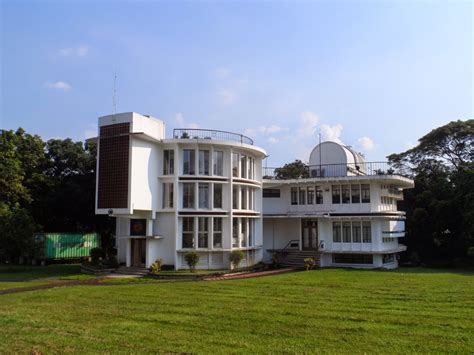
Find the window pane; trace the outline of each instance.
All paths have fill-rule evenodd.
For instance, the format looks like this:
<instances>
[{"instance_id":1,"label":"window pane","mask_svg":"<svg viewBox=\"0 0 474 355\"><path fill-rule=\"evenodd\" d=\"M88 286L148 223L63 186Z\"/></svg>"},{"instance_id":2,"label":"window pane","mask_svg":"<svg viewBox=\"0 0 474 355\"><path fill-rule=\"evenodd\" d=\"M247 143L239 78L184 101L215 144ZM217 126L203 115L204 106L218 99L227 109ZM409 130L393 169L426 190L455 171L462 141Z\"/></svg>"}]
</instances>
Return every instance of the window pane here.
<instances>
[{"instance_id":1,"label":"window pane","mask_svg":"<svg viewBox=\"0 0 474 355\"><path fill-rule=\"evenodd\" d=\"M240 166L241 172L241 178L247 178L247 156L242 154L241 154L240 158L241 164L241 168Z\"/></svg>"},{"instance_id":2,"label":"window pane","mask_svg":"<svg viewBox=\"0 0 474 355\"><path fill-rule=\"evenodd\" d=\"M246 247L247 245L247 218L241 218L241 236L240 241L241 243L241 247Z\"/></svg>"},{"instance_id":3,"label":"window pane","mask_svg":"<svg viewBox=\"0 0 474 355\"><path fill-rule=\"evenodd\" d=\"M254 236L255 224L255 220L250 218L248 219L249 223L248 240L248 245L249 247L254 246Z\"/></svg>"},{"instance_id":4,"label":"window pane","mask_svg":"<svg viewBox=\"0 0 474 355\"><path fill-rule=\"evenodd\" d=\"M355 243L360 243L361 241L361 227L359 222L353 222L352 225L352 241Z\"/></svg>"},{"instance_id":5,"label":"window pane","mask_svg":"<svg viewBox=\"0 0 474 355\"><path fill-rule=\"evenodd\" d=\"M163 169L163 174L166 175L170 175L174 174L174 150L164 150Z\"/></svg>"},{"instance_id":6,"label":"window pane","mask_svg":"<svg viewBox=\"0 0 474 355\"><path fill-rule=\"evenodd\" d=\"M332 202L333 204L337 204L341 203L340 185L332 185Z\"/></svg>"},{"instance_id":7,"label":"window pane","mask_svg":"<svg viewBox=\"0 0 474 355\"><path fill-rule=\"evenodd\" d=\"M248 160L248 173L247 175L248 179L253 179L253 158L249 157Z\"/></svg>"},{"instance_id":8,"label":"window pane","mask_svg":"<svg viewBox=\"0 0 474 355\"><path fill-rule=\"evenodd\" d=\"M315 192L314 187L308 187L307 190L307 201L308 205L313 205L315 201Z\"/></svg>"},{"instance_id":9,"label":"window pane","mask_svg":"<svg viewBox=\"0 0 474 355\"><path fill-rule=\"evenodd\" d=\"M297 205L298 203L298 189L296 187L292 187L291 190L291 204L293 205Z\"/></svg>"},{"instance_id":10,"label":"window pane","mask_svg":"<svg viewBox=\"0 0 474 355\"><path fill-rule=\"evenodd\" d=\"M321 186L317 186L316 189L316 204L323 204L323 193L322 188Z\"/></svg>"},{"instance_id":11,"label":"window pane","mask_svg":"<svg viewBox=\"0 0 474 355\"><path fill-rule=\"evenodd\" d=\"M305 205L306 203L306 189L304 188L299 188L299 205Z\"/></svg>"},{"instance_id":12,"label":"window pane","mask_svg":"<svg viewBox=\"0 0 474 355\"><path fill-rule=\"evenodd\" d=\"M213 174L219 176L223 176L223 152L221 151L214 151L213 156L214 154L213 165Z\"/></svg>"},{"instance_id":13,"label":"window pane","mask_svg":"<svg viewBox=\"0 0 474 355\"><path fill-rule=\"evenodd\" d=\"M233 187L232 196L232 208L234 209L238 209L238 190L236 186Z\"/></svg>"},{"instance_id":14,"label":"window pane","mask_svg":"<svg viewBox=\"0 0 474 355\"><path fill-rule=\"evenodd\" d=\"M183 183L183 208L194 208L194 183Z\"/></svg>"},{"instance_id":15,"label":"window pane","mask_svg":"<svg viewBox=\"0 0 474 355\"><path fill-rule=\"evenodd\" d=\"M208 244L209 228L208 221L209 219L205 217L199 217L198 220L198 248L208 248Z\"/></svg>"},{"instance_id":16,"label":"window pane","mask_svg":"<svg viewBox=\"0 0 474 355\"><path fill-rule=\"evenodd\" d=\"M350 243L351 241L351 223L349 222L344 222L343 225L343 242L346 243Z\"/></svg>"},{"instance_id":17,"label":"window pane","mask_svg":"<svg viewBox=\"0 0 474 355\"><path fill-rule=\"evenodd\" d=\"M222 208L222 184L217 184L215 183L214 185L213 208Z\"/></svg>"},{"instance_id":18,"label":"window pane","mask_svg":"<svg viewBox=\"0 0 474 355\"><path fill-rule=\"evenodd\" d=\"M213 221L213 247L216 248L222 248L222 218L214 218Z\"/></svg>"},{"instance_id":19,"label":"window pane","mask_svg":"<svg viewBox=\"0 0 474 355\"><path fill-rule=\"evenodd\" d=\"M370 203L370 185L366 184L367 185L362 184L364 185L361 185L361 190L362 200L361 198L362 203Z\"/></svg>"},{"instance_id":20,"label":"window pane","mask_svg":"<svg viewBox=\"0 0 474 355\"><path fill-rule=\"evenodd\" d=\"M202 175L209 175L209 151L207 150L199 150L199 174Z\"/></svg>"},{"instance_id":21,"label":"window pane","mask_svg":"<svg viewBox=\"0 0 474 355\"><path fill-rule=\"evenodd\" d=\"M162 190L163 196L162 207L165 208L173 208L173 196L174 184L172 183L163 183L163 192Z\"/></svg>"},{"instance_id":22,"label":"window pane","mask_svg":"<svg viewBox=\"0 0 474 355\"><path fill-rule=\"evenodd\" d=\"M183 151L183 174L192 175L196 174L195 173L195 151L193 150L186 149L184 150Z\"/></svg>"},{"instance_id":23,"label":"window pane","mask_svg":"<svg viewBox=\"0 0 474 355\"><path fill-rule=\"evenodd\" d=\"M238 177L239 175L239 154L237 153L232 153L232 176L234 177Z\"/></svg>"},{"instance_id":24,"label":"window pane","mask_svg":"<svg viewBox=\"0 0 474 355\"><path fill-rule=\"evenodd\" d=\"M342 203L350 203L350 185L342 185Z\"/></svg>"},{"instance_id":25,"label":"window pane","mask_svg":"<svg viewBox=\"0 0 474 355\"><path fill-rule=\"evenodd\" d=\"M367 222L362 222L362 234L363 242L366 243L370 243L372 242L371 235L371 222Z\"/></svg>"},{"instance_id":26,"label":"window pane","mask_svg":"<svg viewBox=\"0 0 474 355\"><path fill-rule=\"evenodd\" d=\"M238 218L233 218L232 238L232 247L239 247L239 233Z\"/></svg>"},{"instance_id":27,"label":"window pane","mask_svg":"<svg viewBox=\"0 0 474 355\"><path fill-rule=\"evenodd\" d=\"M184 217L183 220L182 231L183 229L182 236L182 247L185 248L194 248L194 218L192 217Z\"/></svg>"},{"instance_id":28,"label":"window pane","mask_svg":"<svg viewBox=\"0 0 474 355\"><path fill-rule=\"evenodd\" d=\"M341 223L339 222L333 222L333 242L341 242Z\"/></svg>"},{"instance_id":29,"label":"window pane","mask_svg":"<svg viewBox=\"0 0 474 355\"><path fill-rule=\"evenodd\" d=\"M207 183L199 183L198 190L199 188L199 208L203 208L208 209L209 207L209 184Z\"/></svg>"},{"instance_id":30,"label":"window pane","mask_svg":"<svg viewBox=\"0 0 474 355\"><path fill-rule=\"evenodd\" d=\"M351 185L352 203L360 203L360 185Z\"/></svg>"},{"instance_id":31,"label":"window pane","mask_svg":"<svg viewBox=\"0 0 474 355\"><path fill-rule=\"evenodd\" d=\"M241 187L241 204L240 209L244 210L248 209L247 202L247 187Z\"/></svg>"}]
</instances>

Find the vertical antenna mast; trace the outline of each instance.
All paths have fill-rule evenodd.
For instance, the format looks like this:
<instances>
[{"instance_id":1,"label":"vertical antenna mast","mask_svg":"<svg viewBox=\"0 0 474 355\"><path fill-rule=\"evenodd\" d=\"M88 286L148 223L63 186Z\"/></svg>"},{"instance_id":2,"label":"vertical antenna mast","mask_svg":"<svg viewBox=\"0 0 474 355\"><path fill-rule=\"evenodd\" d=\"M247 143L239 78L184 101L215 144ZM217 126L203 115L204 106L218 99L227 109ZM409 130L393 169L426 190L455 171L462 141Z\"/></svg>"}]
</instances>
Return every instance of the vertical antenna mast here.
<instances>
[{"instance_id":1,"label":"vertical antenna mast","mask_svg":"<svg viewBox=\"0 0 474 355\"><path fill-rule=\"evenodd\" d=\"M113 110L114 116L116 113L116 85L117 77L116 73L114 73L114 77L113 92Z\"/></svg>"},{"instance_id":2,"label":"vertical antenna mast","mask_svg":"<svg viewBox=\"0 0 474 355\"><path fill-rule=\"evenodd\" d=\"M321 133L319 133L319 146L320 150L319 150L320 166L320 176L322 176L322 154L321 137Z\"/></svg>"}]
</instances>

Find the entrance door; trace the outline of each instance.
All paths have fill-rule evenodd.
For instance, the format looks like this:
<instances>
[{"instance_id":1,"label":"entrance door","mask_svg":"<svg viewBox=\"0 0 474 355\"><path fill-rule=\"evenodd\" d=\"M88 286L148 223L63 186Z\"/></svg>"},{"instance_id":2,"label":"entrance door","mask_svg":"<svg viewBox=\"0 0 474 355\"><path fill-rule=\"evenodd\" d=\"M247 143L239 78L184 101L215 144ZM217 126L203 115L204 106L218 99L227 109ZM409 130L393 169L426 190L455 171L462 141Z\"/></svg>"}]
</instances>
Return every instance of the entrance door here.
<instances>
[{"instance_id":1,"label":"entrance door","mask_svg":"<svg viewBox=\"0 0 474 355\"><path fill-rule=\"evenodd\" d=\"M131 263L133 267L145 267L146 263L146 240L143 238L135 238L131 240Z\"/></svg>"},{"instance_id":2,"label":"entrance door","mask_svg":"<svg viewBox=\"0 0 474 355\"><path fill-rule=\"evenodd\" d=\"M317 221L315 220L307 220L303 219L302 222L302 249L305 250L317 250L318 246Z\"/></svg>"}]
</instances>

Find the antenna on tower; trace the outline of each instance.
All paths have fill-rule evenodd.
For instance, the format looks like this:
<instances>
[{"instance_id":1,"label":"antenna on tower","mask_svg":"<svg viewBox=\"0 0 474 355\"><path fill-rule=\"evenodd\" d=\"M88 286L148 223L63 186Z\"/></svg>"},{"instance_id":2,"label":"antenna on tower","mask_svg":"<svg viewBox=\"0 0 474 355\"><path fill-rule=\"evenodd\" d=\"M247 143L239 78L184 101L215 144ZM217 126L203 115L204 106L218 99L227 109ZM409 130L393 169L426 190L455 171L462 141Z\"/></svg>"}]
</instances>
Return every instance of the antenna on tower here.
<instances>
[{"instance_id":1,"label":"antenna on tower","mask_svg":"<svg viewBox=\"0 0 474 355\"><path fill-rule=\"evenodd\" d=\"M116 73L114 73L114 77L113 92L113 113L116 114L116 85L117 77Z\"/></svg>"}]
</instances>

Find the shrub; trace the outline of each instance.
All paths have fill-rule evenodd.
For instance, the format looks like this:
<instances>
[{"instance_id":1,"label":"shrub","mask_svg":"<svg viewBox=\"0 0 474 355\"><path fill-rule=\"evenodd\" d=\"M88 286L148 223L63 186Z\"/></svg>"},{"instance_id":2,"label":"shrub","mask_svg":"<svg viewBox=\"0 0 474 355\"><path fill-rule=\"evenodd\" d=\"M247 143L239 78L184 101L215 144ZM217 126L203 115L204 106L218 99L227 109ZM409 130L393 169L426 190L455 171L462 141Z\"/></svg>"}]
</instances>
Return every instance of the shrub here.
<instances>
[{"instance_id":1,"label":"shrub","mask_svg":"<svg viewBox=\"0 0 474 355\"><path fill-rule=\"evenodd\" d=\"M233 266L234 268L238 268L238 267L240 263L243 259L244 258L244 254L242 251L238 250L233 250L235 251L230 252L229 256L229 260Z\"/></svg>"},{"instance_id":2,"label":"shrub","mask_svg":"<svg viewBox=\"0 0 474 355\"><path fill-rule=\"evenodd\" d=\"M316 264L314 259L312 258L305 258L304 261L304 263L306 271L313 269L315 265Z\"/></svg>"},{"instance_id":3,"label":"shrub","mask_svg":"<svg viewBox=\"0 0 474 355\"><path fill-rule=\"evenodd\" d=\"M109 255L108 260L107 258L107 263L109 267L113 268L117 268L119 266L117 258L115 255Z\"/></svg>"},{"instance_id":4,"label":"shrub","mask_svg":"<svg viewBox=\"0 0 474 355\"><path fill-rule=\"evenodd\" d=\"M100 248L93 248L90 250L90 254L91 260L93 264L98 264L104 257L105 259L105 252Z\"/></svg>"},{"instance_id":5,"label":"shrub","mask_svg":"<svg viewBox=\"0 0 474 355\"><path fill-rule=\"evenodd\" d=\"M150 272L155 275L159 273L161 271L163 262L162 263L162 259L157 259L150 267Z\"/></svg>"},{"instance_id":6,"label":"shrub","mask_svg":"<svg viewBox=\"0 0 474 355\"><path fill-rule=\"evenodd\" d=\"M280 266L282 259L282 253L275 251L272 254L272 265L276 268L280 267Z\"/></svg>"},{"instance_id":7,"label":"shrub","mask_svg":"<svg viewBox=\"0 0 474 355\"><path fill-rule=\"evenodd\" d=\"M187 252L184 256L184 258L191 272L194 272L197 264L199 261L200 257L198 253L196 252Z\"/></svg>"}]
</instances>

